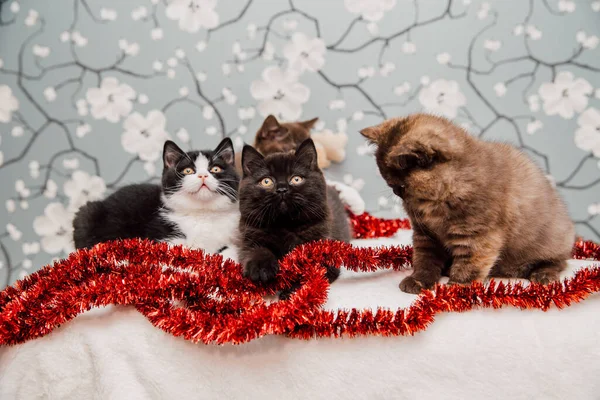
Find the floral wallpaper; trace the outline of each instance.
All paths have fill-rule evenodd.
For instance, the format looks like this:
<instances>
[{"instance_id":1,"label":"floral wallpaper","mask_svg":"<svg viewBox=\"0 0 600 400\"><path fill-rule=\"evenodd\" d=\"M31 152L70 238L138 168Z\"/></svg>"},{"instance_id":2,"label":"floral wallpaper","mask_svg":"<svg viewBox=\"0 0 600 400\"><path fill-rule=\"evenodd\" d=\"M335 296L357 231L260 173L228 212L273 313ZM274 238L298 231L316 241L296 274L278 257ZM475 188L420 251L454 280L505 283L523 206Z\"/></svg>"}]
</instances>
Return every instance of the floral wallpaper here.
<instances>
[{"instance_id":1,"label":"floral wallpaper","mask_svg":"<svg viewBox=\"0 0 600 400\"><path fill-rule=\"evenodd\" d=\"M71 221L77 208L89 200L100 199L126 183L156 181L161 169L160 154L164 140L170 138L187 148L213 148L223 136L230 136L238 148L251 139L265 115L272 113L286 120L320 118L316 131L329 130L348 135L346 160L327 169L326 174L360 189L370 211L385 215L401 215L402 207L380 179L369 147L357 131L389 117L425 110L451 118L478 137L513 142L537 161L565 197L580 235L600 240L600 34L600 1L576 0L167 0L0 0L0 288L73 250Z\"/></svg>"}]
</instances>

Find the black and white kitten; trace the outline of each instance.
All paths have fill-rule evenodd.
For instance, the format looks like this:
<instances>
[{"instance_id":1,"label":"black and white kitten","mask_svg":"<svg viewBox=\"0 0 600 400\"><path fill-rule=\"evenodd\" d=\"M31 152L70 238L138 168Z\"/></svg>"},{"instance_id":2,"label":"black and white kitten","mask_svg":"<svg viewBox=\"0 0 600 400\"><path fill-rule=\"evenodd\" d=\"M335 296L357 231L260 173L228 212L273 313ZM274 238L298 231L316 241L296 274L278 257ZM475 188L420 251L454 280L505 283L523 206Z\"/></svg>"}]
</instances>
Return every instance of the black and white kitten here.
<instances>
[{"instance_id":1,"label":"black and white kitten","mask_svg":"<svg viewBox=\"0 0 600 400\"><path fill-rule=\"evenodd\" d=\"M87 202L77 213L73 222L75 248L90 247L98 243L110 240L138 237L203 249L210 253L215 253L232 246L232 241L236 235L239 221L238 192L239 179L234 164L234 151L231 139L226 138L212 151L207 150L184 152L173 141L167 141L164 146L163 155L164 167L162 177L162 186L150 184L136 184L123 187L102 201ZM226 254L235 259L235 254Z\"/></svg>"}]
</instances>

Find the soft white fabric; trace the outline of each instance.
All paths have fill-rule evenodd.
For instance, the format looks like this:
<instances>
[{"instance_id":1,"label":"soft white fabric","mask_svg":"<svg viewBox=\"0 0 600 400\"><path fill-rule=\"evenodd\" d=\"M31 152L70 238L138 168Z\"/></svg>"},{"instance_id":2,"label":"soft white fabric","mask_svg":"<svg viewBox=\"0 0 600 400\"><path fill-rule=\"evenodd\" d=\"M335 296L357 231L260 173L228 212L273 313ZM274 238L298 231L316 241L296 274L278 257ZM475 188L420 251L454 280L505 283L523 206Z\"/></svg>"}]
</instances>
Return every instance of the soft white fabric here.
<instances>
[{"instance_id":1,"label":"soft white fabric","mask_svg":"<svg viewBox=\"0 0 600 400\"><path fill-rule=\"evenodd\" d=\"M474 311L440 315L429 328L413 337L368 337L349 339L325 339L304 341L275 336L263 338L244 345L206 346L175 338L151 326L147 320L130 307L112 307L87 313L64 325L49 336L12 347L0 349L0 399L266 399L270 398L305 399L598 399L600 392L600 316L600 296L595 295L562 311L554 309L547 312L511 309ZM345 273L332 287L327 307L405 307L416 297L399 292L398 283L406 273L384 271L372 274ZM358 245L384 245L408 241L409 232L402 232L397 238L357 241ZM591 262L572 261L567 275Z\"/></svg>"},{"instance_id":2,"label":"soft white fabric","mask_svg":"<svg viewBox=\"0 0 600 400\"><path fill-rule=\"evenodd\" d=\"M339 194L340 198L345 205L349 208L352 213L356 215L362 215L365 211L365 203L358 190L353 187L337 181L333 181L328 179L326 184L335 188Z\"/></svg>"}]
</instances>

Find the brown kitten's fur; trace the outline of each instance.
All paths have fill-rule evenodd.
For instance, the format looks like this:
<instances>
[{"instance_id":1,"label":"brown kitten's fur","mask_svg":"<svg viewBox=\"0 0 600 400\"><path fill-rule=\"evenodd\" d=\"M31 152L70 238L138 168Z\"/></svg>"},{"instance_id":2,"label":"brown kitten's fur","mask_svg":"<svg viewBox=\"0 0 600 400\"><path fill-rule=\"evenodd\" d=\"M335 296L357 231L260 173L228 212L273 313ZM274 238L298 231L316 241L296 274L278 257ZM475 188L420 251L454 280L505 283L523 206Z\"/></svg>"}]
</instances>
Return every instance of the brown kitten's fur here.
<instances>
[{"instance_id":1,"label":"brown kitten's fur","mask_svg":"<svg viewBox=\"0 0 600 400\"><path fill-rule=\"evenodd\" d=\"M269 115L265 120L263 124L256 134L254 146L261 154L265 156L276 153L293 151L305 140L310 138L310 131L318 120L318 118L305 121L281 123L272 115Z\"/></svg>"},{"instance_id":2,"label":"brown kitten's fur","mask_svg":"<svg viewBox=\"0 0 600 400\"><path fill-rule=\"evenodd\" d=\"M446 119L424 114L416 114L405 118L391 119L379 125L361 130L362 134L377 145L376 160L382 176L397 195L402 198L413 228L413 274L400 282L400 289L409 293L416 293L433 287L445 270L449 269L450 282L462 284L491 277L524 278L545 284L558 279L571 253L575 233L565 205L540 169L522 152L507 144L485 142L473 137Z\"/></svg>"},{"instance_id":3,"label":"brown kitten's fur","mask_svg":"<svg viewBox=\"0 0 600 400\"><path fill-rule=\"evenodd\" d=\"M253 147L260 152L263 156L295 150L302 142L310 137L310 131L318 120L318 118L305 121L281 123L272 115L268 115L256 134ZM242 175L241 152L236 152L236 167L241 176Z\"/></svg>"}]
</instances>

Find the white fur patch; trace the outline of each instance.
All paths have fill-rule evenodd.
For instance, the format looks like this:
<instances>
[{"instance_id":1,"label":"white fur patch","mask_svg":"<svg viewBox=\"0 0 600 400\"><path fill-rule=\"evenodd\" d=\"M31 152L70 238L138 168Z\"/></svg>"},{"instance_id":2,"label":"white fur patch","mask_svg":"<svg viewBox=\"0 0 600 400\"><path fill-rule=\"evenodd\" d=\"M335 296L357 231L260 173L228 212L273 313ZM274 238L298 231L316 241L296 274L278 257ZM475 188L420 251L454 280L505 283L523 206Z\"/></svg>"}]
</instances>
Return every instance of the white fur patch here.
<instances>
[{"instance_id":1,"label":"white fur patch","mask_svg":"<svg viewBox=\"0 0 600 400\"><path fill-rule=\"evenodd\" d=\"M209 161L201 152L195 160L195 174L184 176L181 183L181 189L168 197L163 195L163 201L167 209L162 211L162 217L175 225L184 236L183 238L177 237L165 240L170 243L176 245L180 244L188 247L202 249L213 254L225 246L231 247L234 239L237 235L240 215L238 203L217 192L220 182L208 171Z\"/></svg>"},{"instance_id":2,"label":"white fur patch","mask_svg":"<svg viewBox=\"0 0 600 400\"><path fill-rule=\"evenodd\" d=\"M225 246L232 247L234 239L237 235L240 215L239 211L236 206L235 210L227 211L207 211L195 214L181 214L173 212L163 214L166 219L175 224L185 237L181 238L173 238L166 241L176 246L180 244L192 248L203 249L210 253L215 253ZM233 254L227 256L233 258Z\"/></svg>"},{"instance_id":3,"label":"white fur patch","mask_svg":"<svg viewBox=\"0 0 600 400\"><path fill-rule=\"evenodd\" d=\"M201 152L196 159L195 162L196 170L197 174L200 173L208 173L208 169L209 161Z\"/></svg>"}]
</instances>

